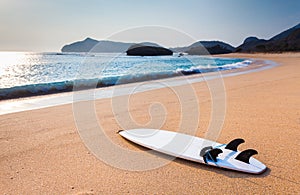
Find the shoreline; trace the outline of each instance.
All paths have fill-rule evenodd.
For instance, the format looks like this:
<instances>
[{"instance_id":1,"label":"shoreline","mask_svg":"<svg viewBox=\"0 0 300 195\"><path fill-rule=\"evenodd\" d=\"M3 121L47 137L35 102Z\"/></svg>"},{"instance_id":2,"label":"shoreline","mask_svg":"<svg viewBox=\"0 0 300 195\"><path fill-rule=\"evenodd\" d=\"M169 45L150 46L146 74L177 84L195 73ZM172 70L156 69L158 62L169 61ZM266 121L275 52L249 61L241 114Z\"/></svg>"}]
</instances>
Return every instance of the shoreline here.
<instances>
[{"instance_id":1,"label":"shoreline","mask_svg":"<svg viewBox=\"0 0 300 195\"><path fill-rule=\"evenodd\" d=\"M9 81L5 81L9 84L4 86L0 90L0 101L5 100L23 98L47 95L75 91L73 90L79 91L97 88L103 88L130 83L143 82L162 79L195 74L220 71L234 69L246 66L251 62L241 59L237 59L223 58L222 66L212 66L220 59L204 56L202 56L203 63L208 65L192 66L183 68L174 64L170 65L172 70L167 70L163 69L159 71L145 74L137 74L139 73L132 74L126 73L122 76L114 75L113 71L111 75L107 75L100 78L83 78L75 76L76 77L68 79L62 78L57 80L55 77L46 82L41 81L38 83L20 83L16 86ZM194 56L188 56L187 57L181 58L177 64L185 63L180 61L180 60L192 62L195 60ZM172 56L167 59L173 61L178 60L176 56ZM137 58L137 62L146 58ZM115 55L121 56L125 54L116 53ZM84 54L82 54L85 60L88 57ZM46 76L47 74L47 69L44 69ZM158 59L157 63L163 63ZM208 58L210 62L205 62ZM104 59L96 59L100 61ZM118 71L122 71L121 67ZM37 75L33 75L33 77L37 77ZM200 57L196 57L197 60ZM45 55L50 55L46 53ZM57 61L58 59L53 59Z\"/></svg>"},{"instance_id":2,"label":"shoreline","mask_svg":"<svg viewBox=\"0 0 300 195\"><path fill-rule=\"evenodd\" d=\"M259 153L255 158L267 165L268 170L260 175L252 175L221 169L177 159L164 166L149 171L130 171L117 168L99 159L86 147L77 130L79 124L91 130L101 127L106 137L116 146L123 149L141 152L142 149L121 138L116 132L124 127L131 126L150 128L154 127L174 131L180 131L184 123L188 128L196 115L198 124L195 136L204 137L208 128L217 121L211 121L211 116L213 109L212 98L207 82L195 82L189 86L195 91L192 95L188 93L186 86L176 86L168 88L155 89L134 94L128 97L121 96L96 100L91 106L95 111L96 123L84 111L90 107L81 107L78 111L84 116L80 122L75 119L73 105L69 104L15 113L0 115L0 145L3 149L0 153L0 191L4 194L106 194L110 193L121 194L150 194L159 193L176 194L215 193L230 194L234 193L243 194L251 193L256 194L273 194L279 193L296 194L300 192L299 165L300 156L296 153L300 148L299 142L300 132L300 113L297 109L300 105L300 93L299 89L300 75L299 69L300 59L300 53L294 54L228 54L221 57L245 57L275 61L279 66L263 71L223 78L226 97L226 112L221 131L217 139L219 143L226 143L230 140L240 137L247 141L238 148L244 150L250 148L256 149ZM123 160L110 148L99 148L108 153L115 162ZM122 120L128 108L132 121ZM153 158L163 158L154 154ZM183 102L179 97L184 94Z\"/></svg>"},{"instance_id":3,"label":"shoreline","mask_svg":"<svg viewBox=\"0 0 300 195\"><path fill-rule=\"evenodd\" d=\"M277 66L277 64L271 61L267 61L259 59L253 59L247 58L243 60L250 60L253 62L245 67L228 70L195 74L178 76L153 80L130 83L85 90L75 91L77 92L69 91L57 93L53 93L42 95L36 95L27 97L23 97L10 99L5 99L0 101L0 107L3 107L0 111L0 115L19 112L45 108L54 106L58 106L67 104L71 104L77 102L76 97L83 96L77 101L82 101L93 100L91 99L97 100L105 98L112 98L114 91L121 89L121 91L125 91L131 91L137 86L145 86L145 90L138 91L138 93L161 88L163 87L151 86L150 82L151 83L159 83L161 82L171 87L195 83L213 79L220 79L226 77L236 76L238 75L261 71ZM127 93L121 92L121 94L117 94L117 96L122 95L128 95ZM228 58L227 56L222 58Z\"/></svg>"}]
</instances>

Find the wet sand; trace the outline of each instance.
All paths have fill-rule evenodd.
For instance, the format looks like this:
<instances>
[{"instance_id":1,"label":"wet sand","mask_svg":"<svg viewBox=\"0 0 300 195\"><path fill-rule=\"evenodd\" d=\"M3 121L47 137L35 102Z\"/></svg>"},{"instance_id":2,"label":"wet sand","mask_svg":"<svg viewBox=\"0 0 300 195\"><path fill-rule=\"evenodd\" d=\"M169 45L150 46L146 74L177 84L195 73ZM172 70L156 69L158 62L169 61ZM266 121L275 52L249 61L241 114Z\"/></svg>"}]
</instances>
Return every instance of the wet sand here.
<instances>
[{"instance_id":1,"label":"wet sand","mask_svg":"<svg viewBox=\"0 0 300 195\"><path fill-rule=\"evenodd\" d=\"M222 55L222 57L239 57L265 59L277 62L279 66L267 70L231 77L224 78L226 115L222 129L219 135L215 135L218 142L225 143L234 138L241 137L247 141L238 148L241 149L254 148L260 153L254 157L268 166L268 170L260 175L251 175L221 169L177 159L164 166L146 171L134 171L119 169L98 159L85 145L78 132L76 127L86 127L91 130L101 127L114 145L124 149L141 152L145 149L136 146L121 138L116 132L125 127L158 127L169 130L178 131L186 128L195 123L195 114L200 124L196 129L197 136L205 136L209 126L215 124L211 120L211 111L215 108L212 104L212 96L218 97L218 92L210 93L214 83L199 82L188 86L183 86L153 90L132 95L129 99L123 96L110 99L102 99L87 105L95 107L96 121L86 115L81 115L79 120L74 118L74 113L82 113L90 111L94 107L73 107L72 104L4 115L0 116L0 176L0 190L2 194L106 194L110 193L119 194L127 193L132 194L207 194L260 193L298 194L300 190L299 144L300 130L300 68L300 53L286 53L284 54L236 54ZM127 110L126 102L129 106L129 111L134 123L125 118ZM123 161L107 147L114 161ZM152 155L153 158L165 158L157 156ZM222 116L217 116L222 122Z\"/></svg>"}]
</instances>

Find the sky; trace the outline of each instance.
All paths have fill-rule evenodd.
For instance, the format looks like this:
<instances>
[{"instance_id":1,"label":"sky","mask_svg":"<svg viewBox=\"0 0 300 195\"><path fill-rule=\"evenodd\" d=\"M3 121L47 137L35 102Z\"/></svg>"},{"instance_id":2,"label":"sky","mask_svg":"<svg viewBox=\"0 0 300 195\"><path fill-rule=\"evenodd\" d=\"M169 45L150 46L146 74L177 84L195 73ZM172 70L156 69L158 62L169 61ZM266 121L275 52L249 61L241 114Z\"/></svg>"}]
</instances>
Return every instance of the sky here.
<instances>
[{"instance_id":1,"label":"sky","mask_svg":"<svg viewBox=\"0 0 300 195\"><path fill-rule=\"evenodd\" d=\"M127 42L136 42L149 41L156 42L166 47L185 46L199 40L219 40L224 41L234 46L240 45L246 37L251 36L267 39L287 29L300 23L300 0L0 0L0 51L60 51L63 45L90 37L99 40L106 39Z\"/></svg>"}]
</instances>

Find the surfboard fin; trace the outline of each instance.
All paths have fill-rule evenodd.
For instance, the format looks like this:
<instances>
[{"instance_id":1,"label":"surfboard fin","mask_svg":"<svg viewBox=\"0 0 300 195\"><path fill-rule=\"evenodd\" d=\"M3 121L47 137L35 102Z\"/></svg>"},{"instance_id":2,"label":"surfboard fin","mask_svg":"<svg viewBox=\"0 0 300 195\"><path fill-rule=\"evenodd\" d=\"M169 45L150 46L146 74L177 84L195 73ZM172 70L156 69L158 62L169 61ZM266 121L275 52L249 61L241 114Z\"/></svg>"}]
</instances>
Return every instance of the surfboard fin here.
<instances>
[{"instance_id":1,"label":"surfboard fin","mask_svg":"<svg viewBox=\"0 0 300 195\"><path fill-rule=\"evenodd\" d=\"M237 153L237 148L240 144L245 142L244 139L240 138L238 138L231 141L231 142L226 145L225 149L230 149L228 150L236 151Z\"/></svg>"},{"instance_id":2,"label":"surfboard fin","mask_svg":"<svg viewBox=\"0 0 300 195\"><path fill-rule=\"evenodd\" d=\"M249 161L250 157L256 154L258 154L258 152L256 150L252 149L248 149L243 151L234 159L250 164Z\"/></svg>"},{"instance_id":3,"label":"surfboard fin","mask_svg":"<svg viewBox=\"0 0 300 195\"><path fill-rule=\"evenodd\" d=\"M217 156L224 151L220 150L222 149L217 148L213 148L210 146L203 148L200 153L200 156L202 156L205 163L207 163L207 160L211 160L215 162L217 162Z\"/></svg>"},{"instance_id":4,"label":"surfboard fin","mask_svg":"<svg viewBox=\"0 0 300 195\"><path fill-rule=\"evenodd\" d=\"M208 146L203 148L202 148L200 152L200 156L202 157L206 155L205 154L210 150L214 148L212 146Z\"/></svg>"}]
</instances>

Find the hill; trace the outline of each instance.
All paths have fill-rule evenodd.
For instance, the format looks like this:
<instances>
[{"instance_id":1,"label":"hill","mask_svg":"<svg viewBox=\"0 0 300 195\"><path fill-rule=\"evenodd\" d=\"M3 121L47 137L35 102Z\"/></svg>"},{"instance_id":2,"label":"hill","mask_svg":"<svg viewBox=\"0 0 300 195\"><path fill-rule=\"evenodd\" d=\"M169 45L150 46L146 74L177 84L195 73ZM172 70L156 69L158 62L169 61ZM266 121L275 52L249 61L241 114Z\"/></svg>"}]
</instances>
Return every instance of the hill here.
<instances>
[{"instance_id":1,"label":"hill","mask_svg":"<svg viewBox=\"0 0 300 195\"><path fill-rule=\"evenodd\" d=\"M246 38L242 44L236 48L224 42L220 41L199 41L185 47L181 47L169 48L174 52L178 52L187 53L191 55L201 55L218 54L222 54L234 52L242 52L246 53L259 52L296 52L300 51L300 22L299 24L291 28L284 31L273 37L268 40L258 38L253 36ZM63 46L61 50L63 52L83 52L106 53L125 53L132 45L140 44L144 46L157 47L162 47L155 43L148 42L138 43L132 43L116 42L112 41L104 40L99 41L91 38L86 38L85 40L72 43L68 45Z\"/></svg>"},{"instance_id":2,"label":"hill","mask_svg":"<svg viewBox=\"0 0 300 195\"><path fill-rule=\"evenodd\" d=\"M226 43L219 41L199 41L189 45L191 46L183 47L172 48L170 49L176 52L182 52L187 53L191 55L205 55L210 53L211 54L219 54L230 53L234 51L235 49L234 47Z\"/></svg>"},{"instance_id":3,"label":"hill","mask_svg":"<svg viewBox=\"0 0 300 195\"><path fill-rule=\"evenodd\" d=\"M246 38L242 45L238 46L235 51L238 52L243 52L247 53L256 52L289 52L300 51L300 22L299 24L287 30L282 32L268 40L260 39L259 39L255 37L250 37Z\"/></svg>"},{"instance_id":4,"label":"hill","mask_svg":"<svg viewBox=\"0 0 300 195\"><path fill-rule=\"evenodd\" d=\"M126 52L128 48L135 44L136 43L113 42L115 41L102 40L100 41L94 39L88 38L85 39L85 40L72 43L68 45L62 46L64 47L60 50L63 52L84 52L103 53L121 53ZM158 44L149 42L142 42L144 43L140 43L140 44L148 46L159 46Z\"/></svg>"}]
</instances>

